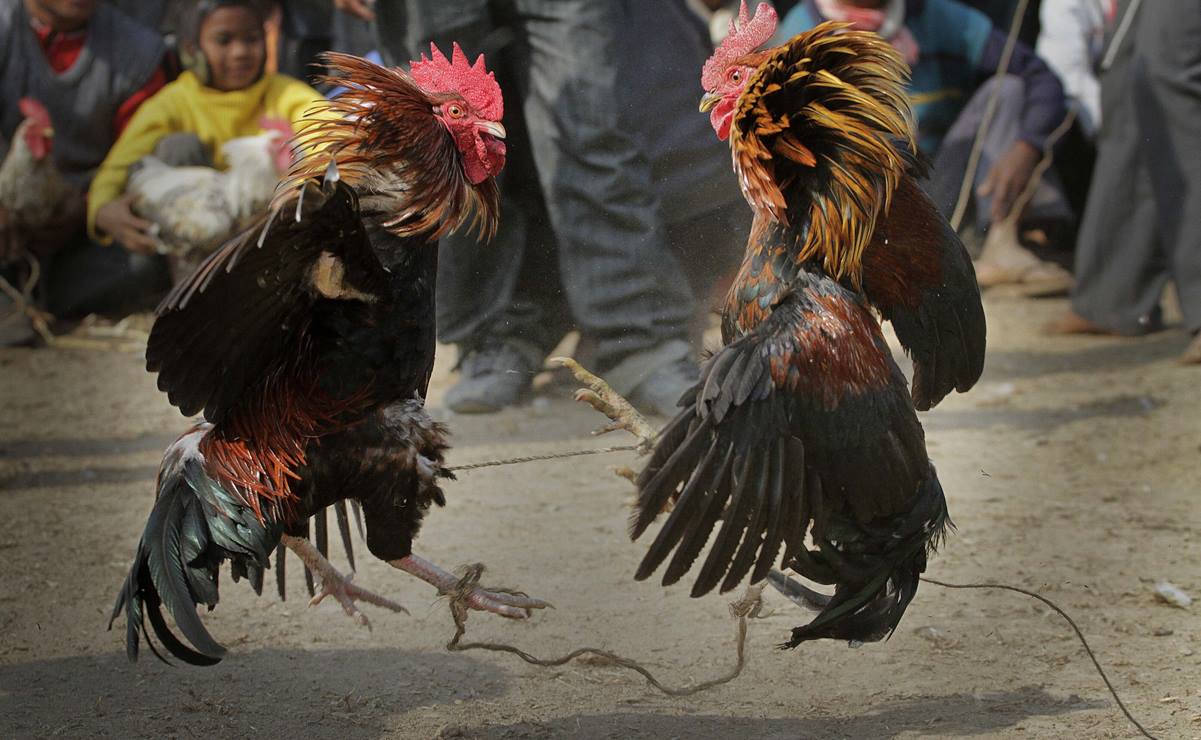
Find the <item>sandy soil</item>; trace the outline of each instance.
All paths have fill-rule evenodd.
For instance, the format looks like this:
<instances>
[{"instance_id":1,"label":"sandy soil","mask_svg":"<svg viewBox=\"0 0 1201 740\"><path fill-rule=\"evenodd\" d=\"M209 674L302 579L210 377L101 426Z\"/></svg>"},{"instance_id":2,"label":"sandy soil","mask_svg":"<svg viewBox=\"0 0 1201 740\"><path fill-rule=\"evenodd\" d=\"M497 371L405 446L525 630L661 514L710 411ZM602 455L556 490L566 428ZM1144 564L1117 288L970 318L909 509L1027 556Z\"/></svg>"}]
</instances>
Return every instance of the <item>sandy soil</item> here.
<instances>
[{"instance_id":1,"label":"sandy soil","mask_svg":"<svg viewBox=\"0 0 1201 740\"><path fill-rule=\"evenodd\" d=\"M358 628L331 603L308 609L294 560L286 603L225 580L220 607L204 618L232 654L216 668L167 667L150 658L131 666L123 657L121 632L105 632L106 618L151 504L153 476L163 447L185 426L131 352L0 351L0 737L63 735L129 737L221 736L583 738L694 737L1129 737L1133 734L1065 625L1046 608L1016 594L922 588L892 641L856 649L830 642L783 653L773 647L807 616L768 591L769 616L751 624L748 668L736 682L693 698L673 700L654 693L636 676L597 663L538 669L504 655L444 652L452 630L447 609L428 588L371 559L361 541L359 581L408 604L411 617L370 610L374 631ZM1155 601L1153 585L1164 579L1201 598L1201 394L1201 371L1172 363L1187 337L1176 331L1136 340L1042 338L1035 329L1064 305L990 296L991 337L987 376L972 393L950 399L923 419L958 530L928 574L951 581L1000 581L1039 590L1073 612L1133 710L1161 737L1201 737L1201 603L1184 610ZM723 597L689 600L684 587L666 589L629 578L643 549L624 537L630 488L609 472L633 457L616 454L468 472L448 488L449 506L429 517L418 551L447 564L487 562L486 582L525 588L558 607L523 624L475 614L469 637L508 641L545 655L588 644L643 660L666 682L679 684L716 675L732 664L734 624ZM589 447L596 418L553 386L525 409L488 417L453 417L454 463ZM430 403L436 408L450 377L446 351Z\"/></svg>"}]
</instances>

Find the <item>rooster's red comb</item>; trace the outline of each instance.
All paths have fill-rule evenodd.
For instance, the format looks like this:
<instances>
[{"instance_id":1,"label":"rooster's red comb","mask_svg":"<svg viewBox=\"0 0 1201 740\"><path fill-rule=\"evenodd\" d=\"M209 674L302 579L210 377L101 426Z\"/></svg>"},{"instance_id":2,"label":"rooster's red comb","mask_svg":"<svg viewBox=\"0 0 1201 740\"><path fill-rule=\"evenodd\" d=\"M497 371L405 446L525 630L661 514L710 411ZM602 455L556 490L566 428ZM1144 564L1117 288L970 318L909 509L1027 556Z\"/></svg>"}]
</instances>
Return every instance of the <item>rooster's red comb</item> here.
<instances>
[{"instance_id":1,"label":"rooster's red comb","mask_svg":"<svg viewBox=\"0 0 1201 740\"><path fill-rule=\"evenodd\" d=\"M457 43L453 43L451 60L447 59L434 43L430 44L430 58L423 54L420 60L411 62L410 73L415 83L427 93L458 93L486 120L499 121L503 114L503 100L501 90L493 73L487 71L483 54L479 55L474 64L469 64L465 54Z\"/></svg>"},{"instance_id":2,"label":"rooster's red comb","mask_svg":"<svg viewBox=\"0 0 1201 740\"><path fill-rule=\"evenodd\" d=\"M749 17L746 0L742 0L737 20L731 19L729 33L705 64L702 73L702 87L708 91L714 90L719 84L724 71L734 60L757 49L771 39L775 32L777 24L777 14L773 7L764 1L759 4L753 17Z\"/></svg>"}]
</instances>

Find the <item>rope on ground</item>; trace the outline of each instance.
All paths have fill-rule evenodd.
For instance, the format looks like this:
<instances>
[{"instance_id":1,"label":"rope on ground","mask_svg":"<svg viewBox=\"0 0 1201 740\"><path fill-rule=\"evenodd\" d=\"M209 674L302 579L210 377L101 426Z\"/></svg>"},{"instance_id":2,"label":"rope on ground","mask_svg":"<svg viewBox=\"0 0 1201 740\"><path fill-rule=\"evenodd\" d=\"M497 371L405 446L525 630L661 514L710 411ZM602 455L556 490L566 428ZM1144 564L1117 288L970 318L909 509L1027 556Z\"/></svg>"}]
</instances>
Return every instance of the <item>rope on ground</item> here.
<instances>
[{"instance_id":1,"label":"rope on ground","mask_svg":"<svg viewBox=\"0 0 1201 740\"><path fill-rule=\"evenodd\" d=\"M29 275L19 290L4 277L0 275L0 289L11 299L16 310L28 317L32 326L39 335L48 345L53 343L56 338L50 330L48 324L48 315L34 307L33 292L40 279L41 270L39 261L31 254L21 249L23 256L29 264Z\"/></svg>"},{"instance_id":2,"label":"rope on ground","mask_svg":"<svg viewBox=\"0 0 1201 740\"><path fill-rule=\"evenodd\" d=\"M1143 736L1152 740L1157 740L1130 712L1114 687L1087 641L1083 633L1074 620L1061 608L1049 599L1035 592L1009 585L988 583L953 584L922 576L922 581L948 589L967 589L1006 590L1025 595L1040 601L1060 615L1071 627L1118 706L1127 719Z\"/></svg>"},{"instance_id":3,"label":"rope on ground","mask_svg":"<svg viewBox=\"0 0 1201 740\"><path fill-rule=\"evenodd\" d=\"M718 677L683 687L671 687L664 684L639 662L606 650L589 647L578 648L560 657L547 659L539 658L511 645L491 642L460 642L465 634L468 611L466 600L477 585L484 568L480 563L470 567L450 596L450 608L456 628L454 636L445 646L448 651L484 650L514 654L529 664L546 667L561 666L577 658L590 655L603 659L614 665L637 673L644 677L651 686L668 696L677 697L690 696L730 682L740 675L746 664L745 650L748 619L757 618L762 607L761 595L764 585L749 586L743 597L729 605L731 615L738 619L736 638L736 664L730 671ZM491 591L525 596L520 592L488 587Z\"/></svg>"},{"instance_id":4,"label":"rope on ground","mask_svg":"<svg viewBox=\"0 0 1201 740\"><path fill-rule=\"evenodd\" d=\"M966 211L987 132L991 125L999 101L1001 86L996 84L991 92L971 149L954 212L950 221L952 229L958 231ZM1019 0L1013 16L1004 47L993 80L998 83L1007 72L1026 11L1029 0Z\"/></svg>"},{"instance_id":5,"label":"rope on ground","mask_svg":"<svg viewBox=\"0 0 1201 740\"><path fill-rule=\"evenodd\" d=\"M483 468L567 458L582 456L619 452L638 451L639 447L635 445L621 445L607 447L539 455L524 456L473 463L449 467L444 469L455 473Z\"/></svg>"},{"instance_id":6,"label":"rope on ground","mask_svg":"<svg viewBox=\"0 0 1201 740\"><path fill-rule=\"evenodd\" d=\"M41 277L41 266L39 260L30 252L22 250L22 257L28 262L29 274L19 289L4 277L0 275L0 290L12 300L14 310L26 316L35 331L47 346L62 349L76 349L110 351L114 350L137 352L144 351L148 334L124 328L125 319L112 329L107 338L99 339L85 336L55 335L50 327L50 322L56 319L53 315L36 307L33 293Z\"/></svg>"}]
</instances>

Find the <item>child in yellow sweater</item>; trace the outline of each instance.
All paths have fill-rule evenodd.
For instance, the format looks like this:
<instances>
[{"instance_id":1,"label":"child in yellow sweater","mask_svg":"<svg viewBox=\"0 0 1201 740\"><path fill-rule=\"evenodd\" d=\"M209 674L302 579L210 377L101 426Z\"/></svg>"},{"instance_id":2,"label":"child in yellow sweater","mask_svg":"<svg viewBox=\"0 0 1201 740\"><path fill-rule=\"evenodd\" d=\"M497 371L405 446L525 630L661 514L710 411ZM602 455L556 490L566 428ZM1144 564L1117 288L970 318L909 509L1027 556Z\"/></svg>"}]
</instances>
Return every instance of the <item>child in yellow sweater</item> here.
<instances>
[{"instance_id":1,"label":"child in yellow sweater","mask_svg":"<svg viewBox=\"0 0 1201 740\"><path fill-rule=\"evenodd\" d=\"M184 34L182 49L188 70L142 105L109 153L91 183L88 200L88 226L91 236L101 242L117 241L128 250L149 254L155 251L156 241L150 232L152 224L132 212L132 196L124 194L130 167L154 151L167 136L193 133L209 163L221 170L226 166L219 147L230 139L262 133L264 119L283 119L294 127L321 96L307 84L281 74L264 73L267 52L262 11L253 0L200 0Z\"/></svg>"}]
</instances>

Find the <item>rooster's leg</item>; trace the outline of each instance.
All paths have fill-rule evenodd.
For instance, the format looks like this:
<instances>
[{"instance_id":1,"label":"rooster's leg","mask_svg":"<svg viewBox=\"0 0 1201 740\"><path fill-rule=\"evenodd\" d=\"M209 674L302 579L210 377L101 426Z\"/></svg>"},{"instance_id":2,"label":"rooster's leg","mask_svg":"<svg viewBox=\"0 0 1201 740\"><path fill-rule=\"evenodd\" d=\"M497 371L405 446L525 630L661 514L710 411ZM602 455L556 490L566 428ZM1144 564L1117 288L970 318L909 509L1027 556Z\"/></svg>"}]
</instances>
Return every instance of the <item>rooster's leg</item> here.
<instances>
[{"instance_id":1,"label":"rooster's leg","mask_svg":"<svg viewBox=\"0 0 1201 740\"><path fill-rule=\"evenodd\" d=\"M334 597L341 605L346 614L364 626L370 627L370 623L366 615L358 609L356 602L361 601L379 606L397 612L407 613L406 609L398 604L352 583L353 574L346 576L339 572L318 550L308 539L283 535L282 540L284 545L298 555L308 568L320 578L322 586L320 590L309 602L310 606L318 604L328 596Z\"/></svg>"},{"instance_id":2,"label":"rooster's leg","mask_svg":"<svg viewBox=\"0 0 1201 740\"><path fill-rule=\"evenodd\" d=\"M594 434L600 434L622 429L626 430L637 438L639 451L644 453L651 451L657 434L642 414L637 411L629 401L614 391L606 381L590 372L571 358L560 357L549 360L551 365L566 367L571 371L576 380L586 386L577 390L574 397L577 401L587 403L610 419L610 423L597 430Z\"/></svg>"},{"instance_id":3,"label":"rooster's leg","mask_svg":"<svg viewBox=\"0 0 1201 740\"><path fill-rule=\"evenodd\" d=\"M772 568L767 577L767 581L779 592L798 606L814 611L821 611L829 604L831 597L827 595L809 588L803 584L778 570Z\"/></svg>"},{"instance_id":4,"label":"rooster's leg","mask_svg":"<svg viewBox=\"0 0 1201 740\"><path fill-rule=\"evenodd\" d=\"M440 594L453 594L466 585L466 590L461 598L463 603L467 608L490 612L510 619L524 619L530 616L533 609L540 609L549 606L547 602L518 593L487 589L479 585L461 578L433 563L414 554L401 559L389 561L390 565L419 578L437 588Z\"/></svg>"}]
</instances>

